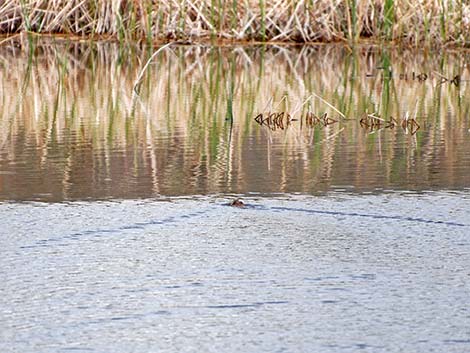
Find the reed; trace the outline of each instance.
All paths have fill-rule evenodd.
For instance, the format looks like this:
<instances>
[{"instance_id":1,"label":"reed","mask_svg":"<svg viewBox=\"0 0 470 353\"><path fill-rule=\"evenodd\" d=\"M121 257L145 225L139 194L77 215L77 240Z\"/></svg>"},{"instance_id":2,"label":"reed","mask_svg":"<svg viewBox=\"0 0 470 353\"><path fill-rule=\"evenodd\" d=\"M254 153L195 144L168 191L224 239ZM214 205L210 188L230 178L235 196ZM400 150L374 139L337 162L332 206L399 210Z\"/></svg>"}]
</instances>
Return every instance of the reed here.
<instances>
[{"instance_id":1,"label":"reed","mask_svg":"<svg viewBox=\"0 0 470 353\"><path fill-rule=\"evenodd\" d=\"M470 20L470 4L462 0L423 0L419 2L384 0L311 0L305 1L283 0L164 0L160 1L140 0L129 1L121 0L58 0L50 1L28 0L9 0L0 4L0 34L13 34L22 32L49 33L94 37L101 36L125 42L143 41L148 43L179 39L190 41L197 41L214 39L252 41L282 41L287 42L342 41L355 42L363 38L392 41L415 46L422 46L424 42L429 45L444 45L469 46Z\"/></svg>"},{"instance_id":2,"label":"reed","mask_svg":"<svg viewBox=\"0 0 470 353\"><path fill-rule=\"evenodd\" d=\"M392 39L393 37L392 33L393 29L393 24L395 23L394 12L394 0L385 0L384 5L383 26L383 33L386 39Z\"/></svg>"},{"instance_id":3,"label":"reed","mask_svg":"<svg viewBox=\"0 0 470 353\"><path fill-rule=\"evenodd\" d=\"M350 13L350 22L348 22L348 29L349 37L352 42L355 42L357 39L358 32L357 4L357 0L348 0L349 9Z\"/></svg>"}]
</instances>

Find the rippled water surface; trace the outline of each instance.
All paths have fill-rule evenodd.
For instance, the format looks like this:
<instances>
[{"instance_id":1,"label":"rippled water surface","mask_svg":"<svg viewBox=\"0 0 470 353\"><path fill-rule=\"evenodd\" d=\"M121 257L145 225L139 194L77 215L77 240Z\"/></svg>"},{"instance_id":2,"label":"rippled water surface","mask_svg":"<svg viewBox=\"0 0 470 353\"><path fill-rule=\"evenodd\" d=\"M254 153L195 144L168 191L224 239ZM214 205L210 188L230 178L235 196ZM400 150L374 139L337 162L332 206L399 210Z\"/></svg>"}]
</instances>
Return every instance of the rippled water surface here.
<instances>
[{"instance_id":1,"label":"rippled water surface","mask_svg":"<svg viewBox=\"0 0 470 353\"><path fill-rule=\"evenodd\" d=\"M464 352L470 349L469 271L470 255L470 198L465 194L434 193L430 195L390 195L348 196L337 194L321 197L252 198L244 210L226 206L226 199L206 198L153 201L77 202L69 204L4 204L0 206L1 216L9 221L1 229L2 266L0 272L2 282L0 346L1 351L29 352L68 351L176 351L180 352L221 351L274 352L278 351L369 352Z\"/></svg>"},{"instance_id":2,"label":"rippled water surface","mask_svg":"<svg viewBox=\"0 0 470 353\"><path fill-rule=\"evenodd\" d=\"M160 52L138 81L140 70L153 52L106 43L29 42L20 38L0 43L0 351L5 352L439 352L470 352L470 99L468 53L401 52L370 47L314 46L299 47L259 46L236 47L174 46ZM235 197L243 197L246 208L227 206Z\"/></svg>"}]
</instances>

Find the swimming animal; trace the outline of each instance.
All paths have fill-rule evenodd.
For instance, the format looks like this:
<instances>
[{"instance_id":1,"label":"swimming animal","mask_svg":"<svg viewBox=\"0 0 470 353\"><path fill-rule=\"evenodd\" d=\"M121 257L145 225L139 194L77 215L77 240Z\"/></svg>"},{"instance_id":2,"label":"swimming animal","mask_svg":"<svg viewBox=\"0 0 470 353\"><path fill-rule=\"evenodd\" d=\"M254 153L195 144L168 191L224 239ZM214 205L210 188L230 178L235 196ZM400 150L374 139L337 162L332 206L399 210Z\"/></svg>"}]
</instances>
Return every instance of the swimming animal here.
<instances>
[{"instance_id":1,"label":"swimming animal","mask_svg":"<svg viewBox=\"0 0 470 353\"><path fill-rule=\"evenodd\" d=\"M245 207L245 205L243 201L240 199L238 198L236 199L230 203L230 206L235 207Z\"/></svg>"}]
</instances>

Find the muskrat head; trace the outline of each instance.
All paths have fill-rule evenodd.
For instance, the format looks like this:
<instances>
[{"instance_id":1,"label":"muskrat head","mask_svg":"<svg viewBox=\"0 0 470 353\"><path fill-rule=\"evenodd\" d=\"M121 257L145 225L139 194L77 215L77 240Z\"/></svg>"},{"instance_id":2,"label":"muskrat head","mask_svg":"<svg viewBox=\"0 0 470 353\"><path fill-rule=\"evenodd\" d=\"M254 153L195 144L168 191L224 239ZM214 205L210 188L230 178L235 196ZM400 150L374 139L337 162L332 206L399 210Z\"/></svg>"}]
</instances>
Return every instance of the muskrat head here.
<instances>
[{"instance_id":1,"label":"muskrat head","mask_svg":"<svg viewBox=\"0 0 470 353\"><path fill-rule=\"evenodd\" d=\"M230 203L230 206L235 207L243 207L245 206L244 202L240 199L236 199Z\"/></svg>"}]
</instances>

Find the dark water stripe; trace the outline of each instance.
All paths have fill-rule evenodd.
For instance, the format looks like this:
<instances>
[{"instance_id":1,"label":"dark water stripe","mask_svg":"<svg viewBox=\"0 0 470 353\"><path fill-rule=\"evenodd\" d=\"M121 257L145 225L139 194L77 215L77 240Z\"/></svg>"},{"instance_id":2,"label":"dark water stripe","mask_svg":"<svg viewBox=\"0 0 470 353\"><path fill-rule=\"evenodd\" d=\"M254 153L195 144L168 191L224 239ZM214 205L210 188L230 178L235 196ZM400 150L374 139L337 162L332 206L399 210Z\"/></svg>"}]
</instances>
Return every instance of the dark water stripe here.
<instances>
[{"instance_id":1,"label":"dark water stripe","mask_svg":"<svg viewBox=\"0 0 470 353\"><path fill-rule=\"evenodd\" d=\"M83 236L90 235L96 237L100 237L106 234L112 234L127 230L134 230L143 229L149 226L156 225L162 225L176 223L181 221L185 221L189 218L200 216L215 208L212 207L197 211L183 214L176 216L169 216L160 220L150 220L146 222L138 222L114 228L106 228L102 229L86 230L70 234L60 237L38 240L34 245L22 246L21 249L40 247L46 247L50 243L65 240L77 240ZM237 208L234 210L241 210L248 209L268 211L287 211L300 212L308 214L315 214L336 216L359 217L384 220L395 220L440 225L464 227L468 227L470 225L456 222L446 221L432 220L414 217L391 215L382 215L353 212L331 211L278 206L248 205L243 208Z\"/></svg>"},{"instance_id":2,"label":"dark water stripe","mask_svg":"<svg viewBox=\"0 0 470 353\"><path fill-rule=\"evenodd\" d=\"M119 233L126 230L134 230L143 229L149 226L156 225L162 225L176 223L180 221L185 221L189 218L200 216L206 213L211 208L207 208L196 212L187 213L175 216L169 216L160 220L150 220L146 222L138 222L114 228L108 228L85 230L62 236L38 240L32 245L19 246L21 249L25 249L41 247L47 247L51 243L66 240L79 240L83 236L87 236L100 237L106 234L112 234Z\"/></svg>"},{"instance_id":3,"label":"dark water stripe","mask_svg":"<svg viewBox=\"0 0 470 353\"><path fill-rule=\"evenodd\" d=\"M463 227L469 227L470 225L451 221L447 221L431 220L427 219L404 216L398 216L370 214L354 212L330 211L309 209L301 208L294 208L277 206L266 208L268 210L285 211L289 211L300 212L310 214L317 214L337 216L359 217L376 219L389 220L396 220L414 222L424 223L429 224L434 224Z\"/></svg>"},{"instance_id":4,"label":"dark water stripe","mask_svg":"<svg viewBox=\"0 0 470 353\"><path fill-rule=\"evenodd\" d=\"M447 339L443 341L444 343L461 344L470 344L470 339Z\"/></svg>"},{"instance_id":5,"label":"dark water stripe","mask_svg":"<svg viewBox=\"0 0 470 353\"><path fill-rule=\"evenodd\" d=\"M231 304L211 305L205 306L205 308L215 309L219 309L248 308L258 307L266 305L272 305L287 304L290 302L286 301L268 301L264 302L257 302L250 304Z\"/></svg>"},{"instance_id":6,"label":"dark water stripe","mask_svg":"<svg viewBox=\"0 0 470 353\"><path fill-rule=\"evenodd\" d=\"M234 309L241 308L249 308L258 307L262 305L263 304L254 303L256 304L242 304L224 305L213 305L205 306L205 308L214 309L231 309L236 308Z\"/></svg>"}]
</instances>

